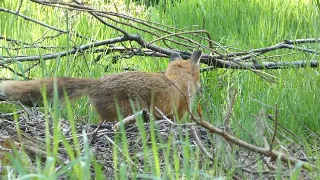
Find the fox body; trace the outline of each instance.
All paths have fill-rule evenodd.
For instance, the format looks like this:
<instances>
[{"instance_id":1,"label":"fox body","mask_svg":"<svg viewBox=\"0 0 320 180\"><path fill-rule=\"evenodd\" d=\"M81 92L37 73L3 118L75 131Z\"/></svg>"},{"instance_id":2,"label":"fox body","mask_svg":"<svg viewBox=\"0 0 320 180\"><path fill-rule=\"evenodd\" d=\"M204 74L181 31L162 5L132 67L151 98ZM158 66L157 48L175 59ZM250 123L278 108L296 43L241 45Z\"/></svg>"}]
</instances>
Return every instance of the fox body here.
<instances>
[{"instance_id":1,"label":"fox body","mask_svg":"<svg viewBox=\"0 0 320 180\"><path fill-rule=\"evenodd\" d=\"M88 96L90 102L99 115L101 121L114 121L118 120L116 105L120 108L120 112L125 116L132 114L132 103L138 107L148 109L152 109L157 119L161 117L154 108L158 108L162 113L171 117L176 112L180 119L189 111L189 105L190 105L199 85L200 80L199 61L201 57L201 50L194 51L189 60L183 60L177 53L173 53L165 73L137 72L127 72L109 75L105 76L100 79L63 77L24 81L0 81L0 94L11 100L19 101L24 104L31 106L43 102L41 90L44 87L48 98L52 100L54 88L54 82L56 82L58 93L61 99L63 99L65 91L70 99L74 99L83 96Z\"/></svg>"}]
</instances>

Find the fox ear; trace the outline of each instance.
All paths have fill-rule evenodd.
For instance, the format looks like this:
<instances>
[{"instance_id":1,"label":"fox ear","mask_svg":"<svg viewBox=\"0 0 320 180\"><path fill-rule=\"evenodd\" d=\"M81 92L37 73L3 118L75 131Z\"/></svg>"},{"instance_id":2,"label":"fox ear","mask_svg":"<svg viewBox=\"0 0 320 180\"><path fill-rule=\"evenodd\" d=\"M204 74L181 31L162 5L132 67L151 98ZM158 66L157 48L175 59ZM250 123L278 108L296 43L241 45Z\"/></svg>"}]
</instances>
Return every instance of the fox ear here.
<instances>
[{"instance_id":1,"label":"fox ear","mask_svg":"<svg viewBox=\"0 0 320 180\"><path fill-rule=\"evenodd\" d=\"M193 52L191 56L190 60L196 64L199 64L201 58L202 52L201 50L197 50Z\"/></svg>"},{"instance_id":2,"label":"fox ear","mask_svg":"<svg viewBox=\"0 0 320 180\"><path fill-rule=\"evenodd\" d=\"M171 54L169 62L173 62L173 61L182 59L180 55L177 53L175 52Z\"/></svg>"}]
</instances>

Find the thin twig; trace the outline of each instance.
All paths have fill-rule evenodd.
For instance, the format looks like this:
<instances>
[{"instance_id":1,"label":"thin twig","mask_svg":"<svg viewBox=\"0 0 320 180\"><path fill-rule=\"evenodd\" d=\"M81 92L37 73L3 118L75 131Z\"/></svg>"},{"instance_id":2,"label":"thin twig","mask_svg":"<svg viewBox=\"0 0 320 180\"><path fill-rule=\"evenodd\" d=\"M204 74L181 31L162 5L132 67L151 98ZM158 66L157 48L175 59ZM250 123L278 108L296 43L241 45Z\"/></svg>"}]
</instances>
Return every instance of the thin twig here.
<instances>
[{"instance_id":1,"label":"thin twig","mask_svg":"<svg viewBox=\"0 0 320 180\"><path fill-rule=\"evenodd\" d=\"M97 136L98 130L102 127L100 126L104 126L103 125L106 121L107 120L100 122L99 124L95 129L91 135L89 142L89 145L91 145L94 140L95 142L95 140Z\"/></svg>"},{"instance_id":2,"label":"thin twig","mask_svg":"<svg viewBox=\"0 0 320 180\"><path fill-rule=\"evenodd\" d=\"M195 126L190 126L190 130L192 135L195 140L197 145L204 154L212 161L214 161L214 157L208 152L200 139L196 131L196 130Z\"/></svg>"},{"instance_id":3,"label":"thin twig","mask_svg":"<svg viewBox=\"0 0 320 180\"><path fill-rule=\"evenodd\" d=\"M4 65L1 65L0 63L0 66L6 69L7 69L13 73L19 76L24 78L25 76L22 74L17 72L12 68L8 66ZM1 61L0 60L0 62L1 62Z\"/></svg>"},{"instance_id":4,"label":"thin twig","mask_svg":"<svg viewBox=\"0 0 320 180\"><path fill-rule=\"evenodd\" d=\"M24 112L24 110L20 110L15 112L9 113L0 113L0 117L11 117L15 115L18 115Z\"/></svg>"},{"instance_id":5,"label":"thin twig","mask_svg":"<svg viewBox=\"0 0 320 180\"><path fill-rule=\"evenodd\" d=\"M279 110L278 111L278 106L276 103L275 108L275 116L274 127L274 131L272 139L270 143L270 151L272 151L272 149L275 139L277 133L278 119L279 114L278 116Z\"/></svg>"},{"instance_id":6,"label":"thin twig","mask_svg":"<svg viewBox=\"0 0 320 180\"><path fill-rule=\"evenodd\" d=\"M231 133L230 124L230 118L232 114L232 110L236 97L237 93L237 89L235 88L230 88L229 91L228 95L227 110L224 120L224 124L225 130L227 133Z\"/></svg>"}]
</instances>

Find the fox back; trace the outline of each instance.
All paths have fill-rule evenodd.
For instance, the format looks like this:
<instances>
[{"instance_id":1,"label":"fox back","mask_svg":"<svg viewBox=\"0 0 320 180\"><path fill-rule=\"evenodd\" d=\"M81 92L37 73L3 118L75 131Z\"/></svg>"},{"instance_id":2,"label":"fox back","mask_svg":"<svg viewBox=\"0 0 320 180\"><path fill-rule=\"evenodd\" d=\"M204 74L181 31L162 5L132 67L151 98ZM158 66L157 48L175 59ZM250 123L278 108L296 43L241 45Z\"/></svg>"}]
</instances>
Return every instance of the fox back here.
<instances>
[{"instance_id":1,"label":"fox back","mask_svg":"<svg viewBox=\"0 0 320 180\"><path fill-rule=\"evenodd\" d=\"M128 72L110 75L103 77L97 85L97 87L93 88L89 93L90 102L95 106L101 117L101 119L105 119L109 117L117 118L116 107L117 103L123 115L128 115L132 113L132 105L140 109L142 108L151 109L158 119L163 116L157 112L156 108L160 110L165 115L171 117L175 114L178 115L178 119L179 119L189 112L192 101L200 85L200 78L199 61L201 57L201 51L194 51L190 59L184 60L176 53L172 54L167 68L165 73L132 72Z\"/></svg>"}]
</instances>

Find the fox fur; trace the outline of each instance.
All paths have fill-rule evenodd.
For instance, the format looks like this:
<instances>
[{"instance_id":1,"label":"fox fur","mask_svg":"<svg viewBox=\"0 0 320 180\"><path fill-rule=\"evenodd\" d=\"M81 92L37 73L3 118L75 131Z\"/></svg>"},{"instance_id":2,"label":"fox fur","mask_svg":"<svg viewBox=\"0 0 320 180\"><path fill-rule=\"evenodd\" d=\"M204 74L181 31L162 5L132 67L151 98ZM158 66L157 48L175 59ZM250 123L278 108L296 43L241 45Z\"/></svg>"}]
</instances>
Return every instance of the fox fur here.
<instances>
[{"instance_id":1,"label":"fox fur","mask_svg":"<svg viewBox=\"0 0 320 180\"><path fill-rule=\"evenodd\" d=\"M63 99L65 91L70 99L75 99L82 96L88 96L91 104L99 115L101 121L105 121L109 122L118 120L118 116L116 108L117 103L123 116L127 116L133 113L131 103L142 109L153 109L153 112L158 112L154 109L157 108L163 113L171 118L175 111L179 117L177 119L181 118L189 112L189 107L200 85L200 76L199 63L201 56L201 50L196 50L192 54L189 60L183 60L178 53L173 53L165 73L141 72L125 72L105 76L99 79L87 78L82 78L62 77L23 81L0 81L0 95L1 95L11 100L18 101L26 105L31 106L42 103L43 99L43 95L41 89L44 88L48 99L53 99L54 82L56 82L59 98ZM155 113L156 118L161 118L160 114Z\"/></svg>"}]
</instances>

